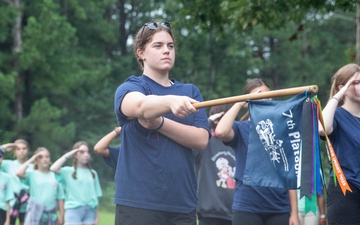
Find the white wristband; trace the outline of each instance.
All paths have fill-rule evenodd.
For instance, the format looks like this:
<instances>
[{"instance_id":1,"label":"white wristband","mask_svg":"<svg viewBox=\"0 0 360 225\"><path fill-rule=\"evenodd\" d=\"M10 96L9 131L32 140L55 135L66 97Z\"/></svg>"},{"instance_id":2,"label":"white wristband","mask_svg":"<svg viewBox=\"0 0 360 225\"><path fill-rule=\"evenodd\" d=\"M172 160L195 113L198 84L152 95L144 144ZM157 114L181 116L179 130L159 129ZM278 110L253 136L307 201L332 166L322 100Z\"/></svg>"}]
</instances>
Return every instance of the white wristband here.
<instances>
[{"instance_id":1,"label":"white wristband","mask_svg":"<svg viewBox=\"0 0 360 225\"><path fill-rule=\"evenodd\" d=\"M325 214L321 214L320 217L321 218L323 219L327 217L326 216Z\"/></svg>"}]
</instances>

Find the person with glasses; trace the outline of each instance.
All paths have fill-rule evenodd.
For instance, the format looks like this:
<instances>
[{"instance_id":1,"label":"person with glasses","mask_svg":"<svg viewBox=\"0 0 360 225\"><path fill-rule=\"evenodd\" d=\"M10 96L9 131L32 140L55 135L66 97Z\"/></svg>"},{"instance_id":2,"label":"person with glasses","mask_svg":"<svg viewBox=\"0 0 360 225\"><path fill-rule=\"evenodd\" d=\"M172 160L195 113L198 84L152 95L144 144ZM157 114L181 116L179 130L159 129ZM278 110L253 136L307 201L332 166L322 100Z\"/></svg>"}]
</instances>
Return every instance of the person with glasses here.
<instances>
[{"instance_id":1,"label":"person with glasses","mask_svg":"<svg viewBox=\"0 0 360 225\"><path fill-rule=\"evenodd\" d=\"M171 224L182 225L196 225L197 190L194 159L192 149L202 150L206 148L210 135L206 113L205 109L196 109L192 104L203 100L200 90L193 84L185 84L169 77L169 73L175 62L175 44L170 22L153 22L145 24L137 33L134 40L134 53L142 69L142 75L129 77L116 90L114 101L114 108L118 124L122 129L120 134L121 142L115 177L116 184L114 198L116 208L115 225L128 224L146 225L150 224L165 225Z\"/></svg>"},{"instance_id":2,"label":"person with glasses","mask_svg":"<svg viewBox=\"0 0 360 225\"><path fill-rule=\"evenodd\" d=\"M327 221L329 225L338 224L360 224L360 159L359 155L360 139L360 66L356 64L352 63L340 68L333 76L329 99L322 112L324 124L324 128L319 125L319 134L323 140L327 134L332 145L343 173L352 192L347 191L344 196L339 184L334 183L334 172L331 168L327 191Z\"/></svg>"}]
</instances>

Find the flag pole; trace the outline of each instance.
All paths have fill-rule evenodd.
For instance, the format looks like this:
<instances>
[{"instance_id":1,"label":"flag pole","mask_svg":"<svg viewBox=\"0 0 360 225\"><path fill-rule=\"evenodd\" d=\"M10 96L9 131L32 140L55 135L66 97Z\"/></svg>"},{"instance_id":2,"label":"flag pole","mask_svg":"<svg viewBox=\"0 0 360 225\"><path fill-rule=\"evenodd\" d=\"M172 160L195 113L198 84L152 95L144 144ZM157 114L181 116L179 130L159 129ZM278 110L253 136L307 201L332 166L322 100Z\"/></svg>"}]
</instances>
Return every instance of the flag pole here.
<instances>
[{"instance_id":1,"label":"flag pole","mask_svg":"<svg viewBox=\"0 0 360 225\"><path fill-rule=\"evenodd\" d=\"M247 94L243 95L229 97L217 99L201 102L193 103L193 106L198 109L201 108L209 107L218 105L234 103L249 100L272 98L285 96L294 95L307 91L311 93L317 93L318 91L318 86L316 85L307 85L309 86L304 86L291 88L275 90L271 91L256 93Z\"/></svg>"}]
</instances>

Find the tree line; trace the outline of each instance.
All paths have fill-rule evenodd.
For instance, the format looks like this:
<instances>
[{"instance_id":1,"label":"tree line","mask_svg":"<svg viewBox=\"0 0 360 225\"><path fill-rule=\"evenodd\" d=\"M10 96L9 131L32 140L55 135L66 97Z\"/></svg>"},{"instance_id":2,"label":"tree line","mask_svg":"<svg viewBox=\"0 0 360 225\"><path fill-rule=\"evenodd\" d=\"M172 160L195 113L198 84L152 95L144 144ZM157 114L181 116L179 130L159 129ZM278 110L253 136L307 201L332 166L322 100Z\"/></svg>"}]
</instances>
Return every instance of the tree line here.
<instances>
[{"instance_id":1,"label":"tree line","mask_svg":"<svg viewBox=\"0 0 360 225\"><path fill-rule=\"evenodd\" d=\"M149 1L133 0L89 0L85 1L75 0L1 0L0 8L0 141L4 143L21 137L29 141L33 150L43 145L51 151L53 160L69 150L75 141L84 140L93 145L103 136L116 126L113 104L113 96L116 89L129 75L140 75L141 71L132 52L131 43L133 36L146 22L155 20L170 21L175 35L177 56L175 66L170 76L180 81L195 83L201 90L205 100L243 94L243 87L247 79L262 77L275 89L315 84L319 86L318 96L325 104L330 87L330 80L334 72L343 65L354 61L356 57L355 45L356 31L356 1L313 1L283 0L274 2L265 0L248 1L204 0ZM105 182L112 180L112 170L104 166L99 156L93 155L95 167Z\"/></svg>"}]
</instances>

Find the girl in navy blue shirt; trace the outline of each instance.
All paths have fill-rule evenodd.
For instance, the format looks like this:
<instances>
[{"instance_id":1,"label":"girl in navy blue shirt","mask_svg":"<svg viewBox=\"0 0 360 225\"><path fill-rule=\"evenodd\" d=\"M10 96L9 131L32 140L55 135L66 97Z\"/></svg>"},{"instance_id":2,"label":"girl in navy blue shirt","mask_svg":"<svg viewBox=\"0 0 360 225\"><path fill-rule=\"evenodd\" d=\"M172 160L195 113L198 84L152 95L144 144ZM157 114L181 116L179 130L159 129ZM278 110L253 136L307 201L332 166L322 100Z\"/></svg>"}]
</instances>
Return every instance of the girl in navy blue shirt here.
<instances>
[{"instance_id":1,"label":"girl in navy blue shirt","mask_svg":"<svg viewBox=\"0 0 360 225\"><path fill-rule=\"evenodd\" d=\"M287 190L278 188L258 187L246 185L242 182L244 173L247 155L247 151L249 142L250 122L246 116L242 118L242 121L235 121L241 108L246 107L246 102L234 103L234 106L225 114L216 127L216 134L225 144L230 146L235 150L236 158L236 171L235 173L236 187L235 195L232 208L233 212L232 225L299 225L300 223L298 216L297 205L297 196L296 190ZM270 90L266 83L260 79L253 79L248 82L244 89L245 94L262 92Z\"/></svg>"},{"instance_id":2,"label":"girl in navy blue shirt","mask_svg":"<svg viewBox=\"0 0 360 225\"><path fill-rule=\"evenodd\" d=\"M347 64L338 70L332 78L332 83L330 97L327 104L323 110L323 117L326 130L319 126L320 135L328 134L339 162L342 170L352 191L352 192L347 191L345 196L342 191L339 184L335 186L333 179L333 171L330 171L330 176L328 187L327 210L328 225L339 224L360 224L360 156L359 152L360 148L360 67L356 64Z\"/></svg>"},{"instance_id":3,"label":"girl in navy blue shirt","mask_svg":"<svg viewBox=\"0 0 360 225\"><path fill-rule=\"evenodd\" d=\"M209 137L208 123L205 109L197 110L192 104L203 100L199 90L194 84L184 84L168 77L175 61L175 45L170 24L166 22L151 22L145 24L138 32L134 40L134 52L144 72L141 76L131 76L116 89L114 104L118 125L122 127L121 135L121 143L115 177L116 184L114 199L116 207L115 225L130 224L142 225L154 224L161 225L176 224L196 225L197 189L192 149L205 149L208 143Z\"/></svg>"}]
</instances>

